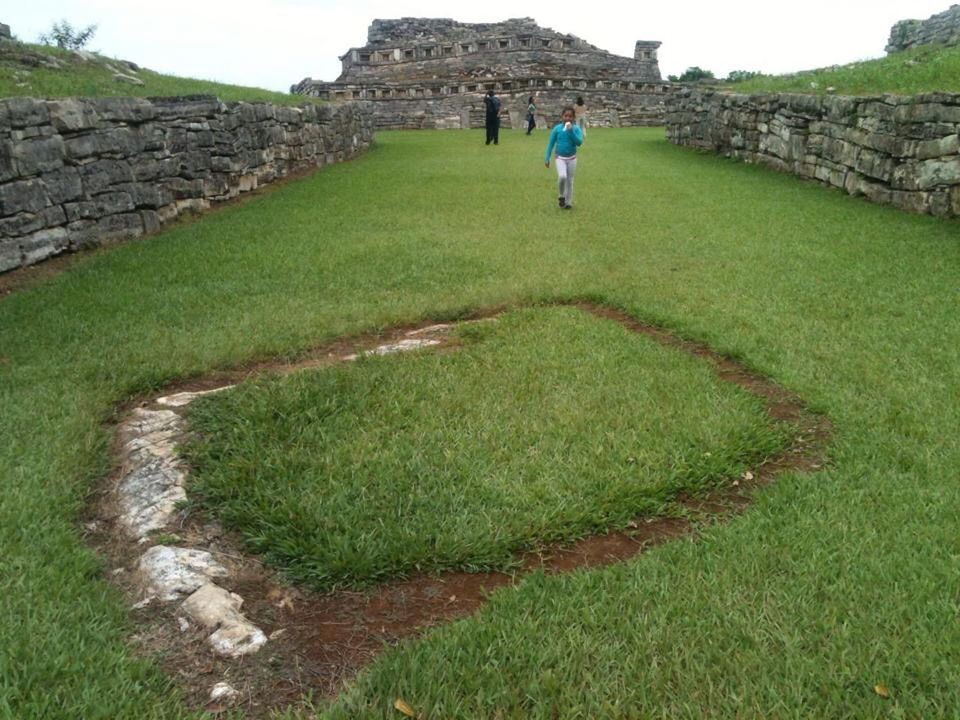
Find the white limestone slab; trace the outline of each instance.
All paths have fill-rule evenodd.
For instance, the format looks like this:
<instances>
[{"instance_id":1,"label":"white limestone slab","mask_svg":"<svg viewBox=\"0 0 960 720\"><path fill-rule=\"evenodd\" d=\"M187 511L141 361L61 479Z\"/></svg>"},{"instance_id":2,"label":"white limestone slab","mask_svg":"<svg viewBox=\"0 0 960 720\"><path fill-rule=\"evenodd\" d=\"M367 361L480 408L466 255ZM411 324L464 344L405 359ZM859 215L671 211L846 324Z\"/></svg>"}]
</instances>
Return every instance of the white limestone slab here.
<instances>
[{"instance_id":1,"label":"white limestone slab","mask_svg":"<svg viewBox=\"0 0 960 720\"><path fill-rule=\"evenodd\" d=\"M156 596L162 601L168 602L190 594L214 578L228 576L228 571L214 559L210 552L186 548L176 548L159 545L150 548L140 559L139 568L145 579L147 593Z\"/></svg>"}]
</instances>

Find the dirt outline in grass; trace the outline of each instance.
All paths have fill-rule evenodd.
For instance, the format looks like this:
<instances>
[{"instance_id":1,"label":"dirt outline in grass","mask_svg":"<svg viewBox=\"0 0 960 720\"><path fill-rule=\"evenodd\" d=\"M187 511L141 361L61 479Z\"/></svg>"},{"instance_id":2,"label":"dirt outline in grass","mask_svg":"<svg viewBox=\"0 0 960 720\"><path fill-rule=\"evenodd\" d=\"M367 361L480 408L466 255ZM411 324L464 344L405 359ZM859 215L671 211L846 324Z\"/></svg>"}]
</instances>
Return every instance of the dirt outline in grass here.
<instances>
[{"instance_id":1,"label":"dirt outline in grass","mask_svg":"<svg viewBox=\"0 0 960 720\"><path fill-rule=\"evenodd\" d=\"M575 307L592 316L611 320L666 347L695 356L710 365L719 380L736 385L760 399L771 422L790 424L791 441L782 451L757 463L751 470L720 489L695 497L680 494L675 500L676 516L635 519L629 531L600 534L521 555L520 569L513 572L419 574L378 585L366 591L309 592L287 585L277 573L241 550L240 538L201 517L182 514L174 531L186 546L210 550L231 572L230 580L222 583L245 599L243 611L272 637L259 654L235 660L214 657L204 641L206 633L198 628L177 632L180 603L154 604L131 610L139 631L131 638L139 652L160 658L160 664L184 694L187 705L218 713L228 706L208 700L209 687L226 680L240 691L239 707L251 718L292 706L308 708L311 698L331 699L352 676L387 648L441 624L473 614L495 589L518 584L529 571L555 573L603 566L625 560L675 538L695 536L701 527L728 520L747 509L756 491L772 483L781 472L816 472L824 466L832 427L826 416L810 411L800 397L705 344L684 339L606 304L584 300L495 306L469 314L458 321L487 319L520 307ZM136 407L153 407L157 398L183 392L205 391L267 373L286 374L309 368L321 368L345 361L347 356L427 332L437 322L425 321L376 332L339 338L313 348L292 361L274 360L257 361L168 384L163 390L119 405L115 417L124 417ZM113 468L91 502L85 525L88 543L107 561L107 578L134 601L139 588L134 570L144 547L130 541L119 527L115 490L120 473L120 445L114 425ZM452 351L457 344L449 337L429 352Z\"/></svg>"}]
</instances>

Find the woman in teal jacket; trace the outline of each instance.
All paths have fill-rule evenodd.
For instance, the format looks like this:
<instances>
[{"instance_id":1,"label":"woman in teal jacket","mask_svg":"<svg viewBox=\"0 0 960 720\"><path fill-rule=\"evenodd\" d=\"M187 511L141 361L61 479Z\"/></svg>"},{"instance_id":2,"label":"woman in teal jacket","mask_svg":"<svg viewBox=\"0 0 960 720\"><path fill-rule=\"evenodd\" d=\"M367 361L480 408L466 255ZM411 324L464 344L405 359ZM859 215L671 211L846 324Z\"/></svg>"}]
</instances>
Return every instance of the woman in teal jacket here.
<instances>
[{"instance_id":1,"label":"woman in teal jacket","mask_svg":"<svg viewBox=\"0 0 960 720\"><path fill-rule=\"evenodd\" d=\"M573 107L565 107L562 112L560 121L551 132L545 154L545 166L549 167L551 154L556 147L556 166L558 177L558 204L561 209L572 209L573 185L577 159L577 148L583 144L583 134L581 130L575 123L575 112Z\"/></svg>"}]
</instances>

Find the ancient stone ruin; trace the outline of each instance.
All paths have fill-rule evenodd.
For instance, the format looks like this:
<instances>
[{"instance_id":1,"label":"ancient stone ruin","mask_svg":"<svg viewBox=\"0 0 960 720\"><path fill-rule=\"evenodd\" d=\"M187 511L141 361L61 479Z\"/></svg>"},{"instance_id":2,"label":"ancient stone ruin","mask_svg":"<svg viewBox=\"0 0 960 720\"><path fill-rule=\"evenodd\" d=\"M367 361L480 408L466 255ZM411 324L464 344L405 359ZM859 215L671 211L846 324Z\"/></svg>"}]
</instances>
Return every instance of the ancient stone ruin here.
<instances>
[{"instance_id":1,"label":"ancient stone ruin","mask_svg":"<svg viewBox=\"0 0 960 720\"><path fill-rule=\"evenodd\" d=\"M598 48L577 37L538 26L531 17L490 24L467 24L448 19L405 18L397 20L374 20L368 31L367 45L349 50L340 58L344 69L336 82L322 82L307 78L291 88L291 92L337 101L359 99L373 102L376 127L385 129L450 128L473 128L484 126L483 94L492 89L500 96L507 112L502 121L504 127L524 126L528 96L536 97L538 127L546 127L558 116L560 109L582 95L588 108L591 126L631 126L663 124L663 97L672 87L661 80L657 57L658 41L637 41L633 58L618 56Z\"/></svg>"},{"instance_id":2,"label":"ancient stone ruin","mask_svg":"<svg viewBox=\"0 0 960 720\"><path fill-rule=\"evenodd\" d=\"M922 45L933 44L955 45L960 44L960 5L952 5L948 10L932 16L926 20L903 20L895 24L892 28L886 49L887 53L898 52Z\"/></svg>"}]
</instances>

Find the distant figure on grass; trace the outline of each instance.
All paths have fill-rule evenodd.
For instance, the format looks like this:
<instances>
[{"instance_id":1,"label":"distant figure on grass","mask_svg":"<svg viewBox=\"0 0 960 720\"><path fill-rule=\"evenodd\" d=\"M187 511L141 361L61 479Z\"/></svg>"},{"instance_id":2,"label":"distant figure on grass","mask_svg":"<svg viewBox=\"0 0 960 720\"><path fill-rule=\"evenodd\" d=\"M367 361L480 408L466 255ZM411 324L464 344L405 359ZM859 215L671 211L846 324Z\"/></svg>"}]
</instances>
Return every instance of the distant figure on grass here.
<instances>
[{"instance_id":1,"label":"distant figure on grass","mask_svg":"<svg viewBox=\"0 0 960 720\"><path fill-rule=\"evenodd\" d=\"M577 148L583 144L583 133L579 126L575 125L575 112L573 107L565 107L562 112L560 122L552 129L545 153L545 165L549 168L551 152L556 148L556 168L558 176L558 203L560 208L572 210L573 184L577 161Z\"/></svg>"},{"instance_id":2,"label":"distant figure on grass","mask_svg":"<svg viewBox=\"0 0 960 720\"><path fill-rule=\"evenodd\" d=\"M500 99L495 96L494 90L490 89L484 98L485 110L486 144L489 145L492 141L496 146L499 142L499 136L501 105Z\"/></svg>"},{"instance_id":3,"label":"distant figure on grass","mask_svg":"<svg viewBox=\"0 0 960 720\"><path fill-rule=\"evenodd\" d=\"M536 126L535 114L536 112L536 107L533 96L529 96L528 101L527 115L526 117L528 125L526 135L530 135Z\"/></svg>"},{"instance_id":4,"label":"distant figure on grass","mask_svg":"<svg viewBox=\"0 0 960 720\"><path fill-rule=\"evenodd\" d=\"M584 100L582 96L577 96L576 103L574 108L575 112L576 122L584 137L586 136L587 120L587 109L584 103Z\"/></svg>"}]
</instances>

